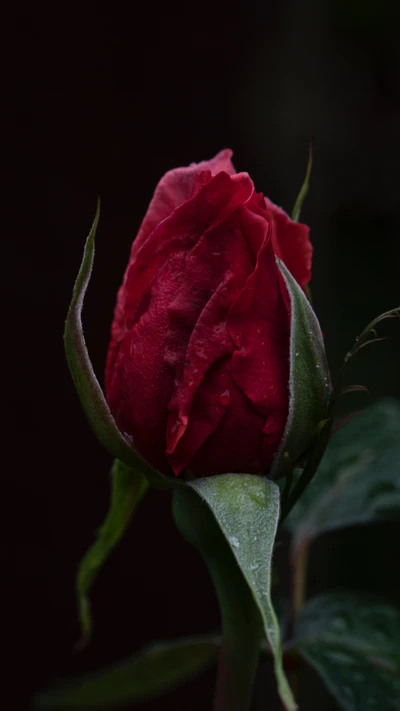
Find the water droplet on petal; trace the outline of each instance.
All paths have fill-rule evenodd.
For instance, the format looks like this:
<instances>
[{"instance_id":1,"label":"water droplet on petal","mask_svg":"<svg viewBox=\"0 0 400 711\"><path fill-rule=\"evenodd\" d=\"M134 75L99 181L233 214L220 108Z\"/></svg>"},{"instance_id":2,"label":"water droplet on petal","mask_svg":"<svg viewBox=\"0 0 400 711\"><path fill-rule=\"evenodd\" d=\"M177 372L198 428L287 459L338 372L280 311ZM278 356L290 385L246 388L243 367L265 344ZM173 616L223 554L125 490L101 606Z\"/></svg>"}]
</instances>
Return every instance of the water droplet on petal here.
<instances>
[{"instance_id":1,"label":"water droplet on petal","mask_svg":"<svg viewBox=\"0 0 400 711\"><path fill-rule=\"evenodd\" d=\"M199 349L201 350L196 351L196 355L201 358L203 359L207 359L207 355L205 353L204 349Z\"/></svg>"},{"instance_id":2,"label":"water droplet on petal","mask_svg":"<svg viewBox=\"0 0 400 711\"><path fill-rule=\"evenodd\" d=\"M176 421L172 427L171 428L171 433L172 433L176 432L178 428L181 423L181 421L180 420L176 420Z\"/></svg>"},{"instance_id":3,"label":"water droplet on petal","mask_svg":"<svg viewBox=\"0 0 400 711\"><path fill-rule=\"evenodd\" d=\"M230 403L230 392L229 390L225 390L224 392L220 394L219 399L220 404L225 407L227 407Z\"/></svg>"},{"instance_id":4,"label":"water droplet on petal","mask_svg":"<svg viewBox=\"0 0 400 711\"><path fill-rule=\"evenodd\" d=\"M177 419L171 429L171 434L173 434L177 442L179 440L182 434L186 428L186 424L181 419Z\"/></svg>"}]
</instances>

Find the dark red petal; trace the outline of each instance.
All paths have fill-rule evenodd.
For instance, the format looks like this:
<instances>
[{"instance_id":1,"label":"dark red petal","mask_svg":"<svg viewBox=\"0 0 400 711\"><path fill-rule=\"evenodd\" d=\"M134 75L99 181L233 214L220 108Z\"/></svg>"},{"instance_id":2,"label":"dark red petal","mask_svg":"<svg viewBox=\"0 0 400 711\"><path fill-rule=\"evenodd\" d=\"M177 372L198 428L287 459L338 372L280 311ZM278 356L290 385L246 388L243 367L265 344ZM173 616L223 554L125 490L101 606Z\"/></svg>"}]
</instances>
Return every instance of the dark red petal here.
<instances>
[{"instance_id":1,"label":"dark red petal","mask_svg":"<svg viewBox=\"0 0 400 711\"><path fill-rule=\"evenodd\" d=\"M108 388L112 375L113 368L118 354L120 342L121 342L126 332L126 328L124 312L125 292L125 288L123 284L119 290L117 296L117 302L114 311L114 317L111 329L111 338L107 354L105 374L105 379L106 389Z\"/></svg>"},{"instance_id":2,"label":"dark red petal","mask_svg":"<svg viewBox=\"0 0 400 711\"><path fill-rule=\"evenodd\" d=\"M190 469L193 470L193 460L204 443L216 429L224 417L231 402L232 382L230 371L230 358L220 358L207 370L202 379L201 387L191 393L193 400L193 414L188 418L180 412L179 418L174 421L172 412L168 424L168 434L171 451L167 456L170 463L177 476L190 464ZM203 474L211 473L208 465Z\"/></svg>"},{"instance_id":3,"label":"dark red petal","mask_svg":"<svg viewBox=\"0 0 400 711\"><path fill-rule=\"evenodd\" d=\"M164 360L165 344L169 332L168 313L168 305L172 301L181 281L184 268L184 255L174 255L174 265L169 261L159 270L158 279L151 284L151 294L146 309L139 319L127 330L119 346L114 365L108 376L107 400L119 428L132 437L138 450L150 463L163 471L167 471L168 467L165 457L165 435L168 412L167 408L174 386L174 372Z\"/></svg>"},{"instance_id":4,"label":"dark red petal","mask_svg":"<svg viewBox=\"0 0 400 711\"><path fill-rule=\"evenodd\" d=\"M166 261L171 260L171 269L174 268L174 256L189 253L209 226L222 219L253 193L253 183L246 174L241 174L234 180L225 173L219 173L190 200L179 208L154 231L134 260L130 262L124 276L123 284L119 290L112 328L112 336L107 359L105 380L107 397L109 391L113 368L121 341L125 334L148 308L149 301L152 297L151 285L156 278L158 271ZM180 269L180 274L183 281L184 270Z\"/></svg>"},{"instance_id":5,"label":"dark red petal","mask_svg":"<svg viewBox=\"0 0 400 711\"><path fill-rule=\"evenodd\" d=\"M178 207L191 198L195 190L199 186L198 179L201 173L209 173L209 180L213 176L222 171L232 175L236 173L231 160L232 153L231 149L224 149L209 161L203 161L197 164L192 162L189 167L176 168L166 173L158 184L144 219L132 247L131 258L135 256L144 242L154 229Z\"/></svg>"},{"instance_id":6,"label":"dark red petal","mask_svg":"<svg viewBox=\"0 0 400 711\"><path fill-rule=\"evenodd\" d=\"M301 287L304 288L311 278L312 255L313 249L309 237L309 227L305 224L293 222L284 211L265 198L266 207L269 214L272 227L272 243L275 253L284 263Z\"/></svg>"},{"instance_id":7,"label":"dark red petal","mask_svg":"<svg viewBox=\"0 0 400 711\"><path fill-rule=\"evenodd\" d=\"M197 200L189 200L187 206L187 215L184 219L191 243L195 242L199 234L214 220L220 220L237 206L251 197L254 191L254 186L248 174L244 173L236 174L231 161L232 150L226 149L210 160L184 168L171 171L160 181L160 187L164 180L176 173L182 172L181 177L189 171L189 177L200 194ZM138 293L140 293L140 287L138 281L132 289L127 277L137 280L137 269L134 270L134 275L130 274L130 267L142 240L138 239L142 232L143 224L141 230L133 245L129 264L125 274L123 283L118 292L112 327L112 336L107 357L106 370L106 389L108 384L120 342L124 336L127 327L126 318L132 319ZM151 244L151 248L145 254L144 261L151 258L152 251L161 243L167 250L172 249L173 245L169 243L168 230L175 229L176 219L173 223L169 223L167 227L159 232ZM153 264L151 270L144 270L143 281L150 282L164 258L162 249L159 261ZM211 174L223 171L232 174L230 182L225 177L215 182L211 180ZM133 303L129 304L130 298L127 299L127 290L134 295ZM178 222L182 221L182 210L176 217ZM209 188L205 189L206 184L212 182ZM212 210L213 204L215 208L214 215ZM189 223L193 219L193 226ZM152 211L149 207L148 214ZM203 178L207 175L207 181ZM186 246L190 248L189 242Z\"/></svg>"},{"instance_id":8,"label":"dark red petal","mask_svg":"<svg viewBox=\"0 0 400 711\"><path fill-rule=\"evenodd\" d=\"M236 275L245 268L229 300L232 305L228 312L219 295L224 291L219 287L202 313L191 336L185 356L185 368L170 404L171 415L168 424L168 459L177 475L186 467L198 475L231 471L260 471L269 465L277 449L286 423L288 406L289 354L289 316L282 292L284 286L279 274L269 236L269 225L258 205L249 200L239 208L232 215L231 241L227 243L228 256L232 256L235 244L242 249L232 263L232 272ZM211 270L211 246L203 252ZM232 351L233 343L236 347L229 364L225 356ZM250 255L258 251L256 268ZM243 253L243 245L247 243L249 251ZM197 274L203 272L196 263Z\"/></svg>"},{"instance_id":9,"label":"dark red petal","mask_svg":"<svg viewBox=\"0 0 400 711\"><path fill-rule=\"evenodd\" d=\"M183 373L177 380L175 391L169 405L170 413L167 428L167 456L177 475L184 468L203 441L203 436L197 431L194 440L186 439L183 447L186 456L183 456L180 442L192 417L191 411L194 397L213 364L223 356L232 352L233 345L226 328L226 316L230 305L228 280L221 284L203 310L187 347L182 366ZM224 384L218 384L217 396L227 389L228 385L224 380ZM220 418L213 414L208 420L215 428ZM193 416L197 419L197 411ZM211 432L207 429L207 435Z\"/></svg>"},{"instance_id":10,"label":"dark red petal","mask_svg":"<svg viewBox=\"0 0 400 711\"><path fill-rule=\"evenodd\" d=\"M170 308L172 322L178 332L177 342L179 343L179 330L188 328L191 334L182 363L182 368L177 369L176 389L169 405L170 413L167 434L167 450L169 460L176 471L183 468L184 457L181 452L175 451L188 425L193 399L207 372L215 361L233 350L233 345L226 327L226 319L231 305L254 267L251 251L242 232L239 216L240 207L226 219L210 228L203 236L186 260L185 271L185 278L176 299ZM186 457L192 458L202 439L196 435L191 450L186 437L185 444ZM197 311L200 302L204 305L201 314ZM227 388L218 388L218 395ZM216 426L218 419L212 418Z\"/></svg>"},{"instance_id":11,"label":"dark red petal","mask_svg":"<svg viewBox=\"0 0 400 711\"><path fill-rule=\"evenodd\" d=\"M256 268L230 310L227 327L236 346L232 359L232 376L235 383L252 403L258 414L263 416L265 420L263 447L263 464L268 467L277 449L286 423L288 410L289 356L289 318L282 292L282 283L280 279L270 238L266 226L264 243L259 253ZM253 225L254 215L249 216L249 225ZM261 226L262 217L257 216Z\"/></svg>"},{"instance_id":12,"label":"dark red petal","mask_svg":"<svg viewBox=\"0 0 400 711\"><path fill-rule=\"evenodd\" d=\"M250 195L254 187L248 176L234 182L226 173L219 173L190 200L179 208L153 232L127 270L119 295L112 340L109 350L106 390L107 399L119 427L134 437L138 451L156 466L160 466L161 452L165 453L167 408L171 395L176 370L181 364L193 327L210 296L206 288L216 288L223 277L223 269L218 269L213 283L204 284L201 299L193 298L189 307L191 321L178 324L171 322L170 308L187 281L186 260L190 265L190 253L210 224L216 224ZM176 359L170 358L176 339ZM210 270L204 266L203 271L208 279Z\"/></svg>"},{"instance_id":13,"label":"dark red petal","mask_svg":"<svg viewBox=\"0 0 400 711\"><path fill-rule=\"evenodd\" d=\"M167 219L163 221L145 242L127 271L125 282L125 300L124 311L128 328L137 318L143 308L143 294L147 293L149 284L163 264L177 254L190 252L202 235L210 226L224 219L253 192L253 183L246 174L241 181L234 181L225 173L219 173L190 200L180 207Z\"/></svg>"},{"instance_id":14,"label":"dark red petal","mask_svg":"<svg viewBox=\"0 0 400 711\"><path fill-rule=\"evenodd\" d=\"M263 468L263 435L262 430L266 419L258 414L243 392L232 382L231 386L221 392L221 384L218 379L218 372L214 375L211 370L212 378L208 375L202 388L198 391L193 407L197 417L189 425L187 437L195 437L201 426L201 415L204 411L205 417L212 417L214 411L226 409L217 426L206 438L188 465L188 469L197 476L203 476L231 472L259 473ZM193 436L190 430L192 426Z\"/></svg>"}]
</instances>

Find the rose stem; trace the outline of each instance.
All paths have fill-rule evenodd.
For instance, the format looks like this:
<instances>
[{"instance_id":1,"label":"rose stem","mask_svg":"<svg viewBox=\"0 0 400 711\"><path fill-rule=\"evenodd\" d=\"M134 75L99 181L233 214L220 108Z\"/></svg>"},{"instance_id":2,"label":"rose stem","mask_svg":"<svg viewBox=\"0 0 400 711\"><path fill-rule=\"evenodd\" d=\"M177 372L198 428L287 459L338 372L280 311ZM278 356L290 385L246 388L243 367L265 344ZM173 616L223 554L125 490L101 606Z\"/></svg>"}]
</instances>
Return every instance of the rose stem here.
<instances>
[{"instance_id":1,"label":"rose stem","mask_svg":"<svg viewBox=\"0 0 400 711\"><path fill-rule=\"evenodd\" d=\"M258 664L263 630L261 617L248 587L235 561L231 572L217 560L213 561L207 560L207 564L217 592L222 618L223 635L218 668L216 690L214 705L214 711L245 711L250 708L254 682Z\"/></svg>"},{"instance_id":2,"label":"rose stem","mask_svg":"<svg viewBox=\"0 0 400 711\"><path fill-rule=\"evenodd\" d=\"M223 633L213 711L247 711L250 707L255 677L259 659L263 628L261 616L248 585L221 530L209 508L193 491L186 487L177 489L174 493L173 506L174 518L179 531L187 540L199 550L207 566L215 588L221 612Z\"/></svg>"},{"instance_id":3,"label":"rose stem","mask_svg":"<svg viewBox=\"0 0 400 711\"><path fill-rule=\"evenodd\" d=\"M307 572L310 546L311 541L306 538L298 545L293 546L291 552L292 592L291 602L292 624L294 626L296 618L305 603L306 595ZM300 674L300 667L301 661L300 657L296 651L292 650L291 655L291 659L290 672L288 669L288 675L293 694L297 700L299 698Z\"/></svg>"},{"instance_id":4,"label":"rose stem","mask_svg":"<svg viewBox=\"0 0 400 711\"><path fill-rule=\"evenodd\" d=\"M294 621L304 604L306 596L307 571L309 556L310 540L306 539L301 542L301 544L292 548L291 555L292 581L292 616Z\"/></svg>"}]
</instances>

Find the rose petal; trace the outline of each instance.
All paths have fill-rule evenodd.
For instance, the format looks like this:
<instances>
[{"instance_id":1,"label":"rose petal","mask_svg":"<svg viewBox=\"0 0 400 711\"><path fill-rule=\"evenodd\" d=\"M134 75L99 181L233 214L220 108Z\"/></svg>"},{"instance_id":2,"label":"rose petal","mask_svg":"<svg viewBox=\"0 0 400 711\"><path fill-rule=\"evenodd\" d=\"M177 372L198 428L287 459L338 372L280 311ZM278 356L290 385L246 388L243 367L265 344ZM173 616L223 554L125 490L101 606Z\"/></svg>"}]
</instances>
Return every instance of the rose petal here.
<instances>
[{"instance_id":1,"label":"rose petal","mask_svg":"<svg viewBox=\"0 0 400 711\"><path fill-rule=\"evenodd\" d=\"M108 393L113 370L120 343L125 336L127 329L131 328L148 306L148 302L151 297L151 285L162 265L175 254L189 253L203 232L212 224L224 218L253 192L253 184L247 174L242 174L235 181L225 173L219 173L190 200L179 208L152 233L135 259L131 260L125 273L123 283L119 291L112 329L112 336L106 363L106 392ZM181 268L180 273L183 281L184 272Z\"/></svg>"},{"instance_id":2,"label":"rose petal","mask_svg":"<svg viewBox=\"0 0 400 711\"><path fill-rule=\"evenodd\" d=\"M180 282L184 267L184 254L180 254L171 259L160 268L157 279L150 286L148 306L141 316L129 329L120 343L113 368L108 373L107 401L120 430L133 437L135 447L152 465L165 472L169 469L165 456L165 435L168 413L167 407L174 387L174 372L164 360L165 344L169 332L168 315L168 305L173 299Z\"/></svg>"},{"instance_id":3,"label":"rose petal","mask_svg":"<svg viewBox=\"0 0 400 711\"><path fill-rule=\"evenodd\" d=\"M210 178L220 172L225 172L233 176L235 172L231 159L232 153L231 149L224 149L209 161L203 161L197 164L193 163L186 167L177 168L169 171L163 176L158 184L146 214L143 220L137 236L132 245L131 258L135 256L144 242L154 229L178 207L191 198L198 183L198 176L205 171L210 173Z\"/></svg>"},{"instance_id":4,"label":"rose petal","mask_svg":"<svg viewBox=\"0 0 400 711\"><path fill-rule=\"evenodd\" d=\"M172 322L178 335L175 339L175 344L183 343L179 336L179 331L186 327L191 333L189 343L182 359L183 369L177 369L176 389L169 405L170 413L167 434L167 451L170 461L177 471L177 457L182 464L183 458L181 452L174 458L174 452L187 427L193 399L205 375L215 361L233 350L233 344L226 327L226 320L231 305L243 287L248 276L254 268L253 256L242 231L239 217L240 207L225 220L210 228L202 237L187 259L185 267L185 278L176 299L170 308ZM196 436L192 449L185 442L185 449L189 458L193 456L201 440ZM203 300L203 310L198 315L198 303Z\"/></svg>"},{"instance_id":5,"label":"rose petal","mask_svg":"<svg viewBox=\"0 0 400 711\"><path fill-rule=\"evenodd\" d=\"M313 250L309 237L309 227L301 223L293 222L283 210L275 205L269 200L265 198L266 207L269 214L272 227L272 244L276 255L282 260L293 276L302 288L310 281L311 277L312 256Z\"/></svg>"},{"instance_id":6,"label":"rose petal","mask_svg":"<svg viewBox=\"0 0 400 711\"><path fill-rule=\"evenodd\" d=\"M205 414L204 420L211 417L214 410L222 410L224 406L226 411L216 426L207 437L203 437L203 443L187 466L190 471L197 476L203 476L231 472L238 472L259 473L263 467L263 438L262 429L266 419L258 414L243 392L232 382L230 388L223 389L216 372L211 379L208 374L202 387L198 392L192 408L196 415L189 425L187 433L188 440L192 437L190 428L193 427L193 437L201 428L201 413ZM229 406L226 404L229 396Z\"/></svg>"},{"instance_id":7,"label":"rose petal","mask_svg":"<svg viewBox=\"0 0 400 711\"><path fill-rule=\"evenodd\" d=\"M160 181L132 249L131 257L117 301L107 362L106 379L107 400L121 430L133 436L138 450L149 462L163 471L179 474L187 467L197 476L233 471L259 472L268 467L279 445L287 419L289 367L289 297L276 264L275 254L281 258L303 288L310 278L312 250L306 226L292 222L284 212L255 191L247 173L236 174L231 162L231 151L225 150L211 160L171 171Z\"/></svg>"},{"instance_id":8,"label":"rose petal","mask_svg":"<svg viewBox=\"0 0 400 711\"><path fill-rule=\"evenodd\" d=\"M227 407L230 403L233 383L230 372L230 358L219 358L207 371L202 378L201 387L192 393L193 401L193 414L189 418L181 413L174 422L174 411L170 416L168 423L168 436L171 450L168 455L168 460L177 476L192 462L198 451L218 426L222 418L226 415ZM203 471L203 475L209 472L208 464ZM192 464L189 465L192 471Z\"/></svg>"},{"instance_id":9,"label":"rose petal","mask_svg":"<svg viewBox=\"0 0 400 711\"><path fill-rule=\"evenodd\" d=\"M233 282L222 282L202 313L193 331L185 355L185 367L169 406L171 411L167 431L168 459L176 474L187 468L198 471L199 462L203 460L203 446L212 437L219 464L210 447L207 448L210 466L214 462L212 471L227 471L227 452L224 460L220 451L226 447L225 435L242 440L241 452L245 458L232 458L232 466L241 468L240 462L252 462L253 471L259 471L269 464L281 438L287 418L289 367L289 316L282 293L283 285L276 264L269 235L269 225L257 201L250 199L230 216L230 240L220 252L228 261L236 251L237 259L230 264L222 261L224 271ZM190 279L186 273L183 288L191 284L196 276L203 273L205 265L212 272L212 244L207 243L205 236L223 239L224 233L221 225L218 230L211 228L201 241L203 262L193 261L193 274ZM221 382L222 374L215 366L223 356L232 351L232 341L239 350L234 352L232 358L233 383ZM244 422L251 423L251 428L257 427L256 431L244 430ZM230 286L231 291L225 303L221 297ZM258 255L256 268L250 256L253 252ZM221 397L227 409L226 415L221 408ZM220 445L219 433L225 443ZM242 269L241 279L235 280ZM249 251L242 249L246 243ZM235 405L230 404L233 396Z\"/></svg>"},{"instance_id":10,"label":"rose petal","mask_svg":"<svg viewBox=\"0 0 400 711\"><path fill-rule=\"evenodd\" d=\"M170 320L170 309L182 285L187 282L185 262L190 259L190 253L210 224L216 224L251 194L253 187L249 177L234 182L226 173L219 173L190 200L179 208L152 233L128 269L119 296L112 342L110 346L106 379L107 400L120 428L134 437L138 451L157 467L165 460L167 408L172 392L176 369L181 363L192 329L210 296L206 289L200 301L192 298L190 329L181 324L176 334ZM171 362L171 350L175 336L179 353L176 362ZM220 269L215 280L215 288L223 276Z\"/></svg>"},{"instance_id":11,"label":"rose petal","mask_svg":"<svg viewBox=\"0 0 400 711\"><path fill-rule=\"evenodd\" d=\"M289 356L289 316L282 293L282 283L279 276L267 224L264 220L265 237L263 245L259 253L256 268L230 310L227 327L236 346L232 359L232 379L252 403L257 413L265 418L263 449L263 460L265 467L269 464L279 444L286 422L288 410ZM262 226L262 215L248 214L249 229L254 230L254 222L255 216Z\"/></svg>"},{"instance_id":12,"label":"rose petal","mask_svg":"<svg viewBox=\"0 0 400 711\"><path fill-rule=\"evenodd\" d=\"M148 285L166 259L170 259L172 255L184 252L188 254L209 227L224 219L251 194L253 187L252 181L246 174L242 174L242 181L234 181L225 173L220 173L213 178L192 198L183 205L175 210L173 214L159 225L142 247L128 269L125 284L125 301L124 310L128 325L137 319L143 305L141 305L142 296L148 289Z\"/></svg>"}]
</instances>

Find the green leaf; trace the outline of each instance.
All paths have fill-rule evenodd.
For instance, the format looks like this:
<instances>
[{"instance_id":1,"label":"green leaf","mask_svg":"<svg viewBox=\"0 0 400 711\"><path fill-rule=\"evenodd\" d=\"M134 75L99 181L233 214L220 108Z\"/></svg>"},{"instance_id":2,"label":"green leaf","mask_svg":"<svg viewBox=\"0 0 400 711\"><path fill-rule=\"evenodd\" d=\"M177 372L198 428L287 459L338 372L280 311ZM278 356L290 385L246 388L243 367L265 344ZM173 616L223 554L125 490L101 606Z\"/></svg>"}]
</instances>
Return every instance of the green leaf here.
<instances>
[{"instance_id":1,"label":"green leaf","mask_svg":"<svg viewBox=\"0 0 400 711\"><path fill-rule=\"evenodd\" d=\"M301 611L296 624L293 647L298 650L305 660L316 669L343 711L398 711L400 707L400 613L397 609L370 599L350 594L336 594L332 593L315 598L309 601Z\"/></svg>"},{"instance_id":2,"label":"green leaf","mask_svg":"<svg viewBox=\"0 0 400 711\"><path fill-rule=\"evenodd\" d=\"M215 662L219 649L219 639L204 636L161 642L145 648L136 655L90 674L57 684L53 687L37 696L34 703L34 709L66 710L79 709L113 709L158 697L174 689L202 672Z\"/></svg>"},{"instance_id":3,"label":"green leaf","mask_svg":"<svg viewBox=\"0 0 400 711\"><path fill-rule=\"evenodd\" d=\"M302 290L282 262L277 261L288 290L291 306L290 367L289 389L290 393L288 418L283 438L274 463L271 469L271 476L275 478L285 473L285 456L287 452L293 465L311 445L318 426L327 416L331 388L329 372L321 330L314 312Z\"/></svg>"},{"instance_id":4,"label":"green leaf","mask_svg":"<svg viewBox=\"0 0 400 711\"><path fill-rule=\"evenodd\" d=\"M98 202L96 215L85 245L83 258L75 284L72 298L67 316L64 335L65 351L68 364L81 404L91 427L98 440L112 456L144 473L152 485L163 488L168 488L181 483L172 477L168 477L156 471L134 450L126 437L120 432L110 411L93 369L88 353L83 332L81 316L85 294L88 286L92 270L94 258L94 243L100 212L100 202Z\"/></svg>"},{"instance_id":5,"label":"green leaf","mask_svg":"<svg viewBox=\"0 0 400 711\"><path fill-rule=\"evenodd\" d=\"M294 534L294 547L300 546L304 541L309 541L324 532L360 524L366 524L400 514L400 406L395 400L385 399L376 403L354 417L336 433L330 441L316 475L299 500L287 520L287 525Z\"/></svg>"},{"instance_id":6,"label":"green leaf","mask_svg":"<svg viewBox=\"0 0 400 711\"><path fill-rule=\"evenodd\" d=\"M293 711L297 708L282 667L282 651L279 624L271 600L271 563L275 538L279 516L279 489L277 485L262 477L246 474L224 474L200 479L190 482L189 486L206 502L221 530L248 586L261 616L266 636L272 652L280 697L287 711ZM176 490L175 498L185 494L182 490Z\"/></svg>"},{"instance_id":7,"label":"green leaf","mask_svg":"<svg viewBox=\"0 0 400 711\"><path fill-rule=\"evenodd\" d=\"M129 524L136 507L143 497L149 486L147 480L143 474L115 459L111 474L112 478L112 494L110 508L103 524L99 530L95 541L89 549L80 564L77 577L77 593L82 633L82 638L78 644L79 648L83 647L89 640L92 628L90 605L88 595L97 575L107 558L123 536Z\"/></svg>"}]
</instances>

